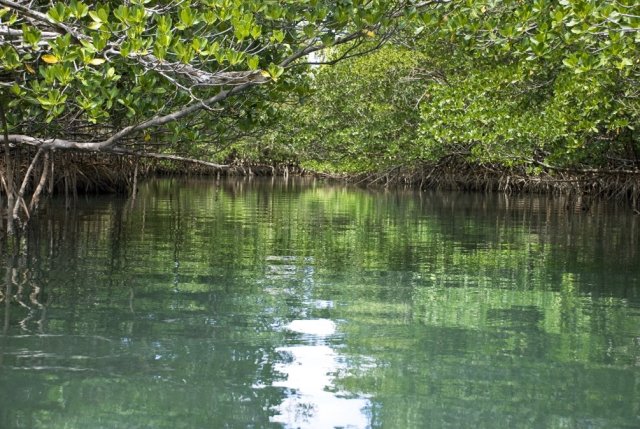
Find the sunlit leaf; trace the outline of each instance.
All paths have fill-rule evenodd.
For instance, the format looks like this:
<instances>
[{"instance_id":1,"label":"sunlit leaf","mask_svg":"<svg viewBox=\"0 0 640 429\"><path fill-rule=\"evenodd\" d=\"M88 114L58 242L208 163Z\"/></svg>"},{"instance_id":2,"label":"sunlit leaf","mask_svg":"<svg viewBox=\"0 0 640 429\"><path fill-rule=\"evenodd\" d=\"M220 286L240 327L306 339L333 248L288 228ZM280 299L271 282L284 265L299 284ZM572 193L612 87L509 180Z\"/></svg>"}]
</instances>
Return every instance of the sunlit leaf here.
<instances>
[{"instance_id":1,"label":"sunlit leaf","mask_svg":"<svg viewBox=\"0 0 640 429\"><path fill-rule=\"evenodd\" d=\"M44 62L50 64L54 64L59 62L59 60L55 55L49 54L44 54L46 55L42 55L41 58Z\"/></svg>"}]
</instances>

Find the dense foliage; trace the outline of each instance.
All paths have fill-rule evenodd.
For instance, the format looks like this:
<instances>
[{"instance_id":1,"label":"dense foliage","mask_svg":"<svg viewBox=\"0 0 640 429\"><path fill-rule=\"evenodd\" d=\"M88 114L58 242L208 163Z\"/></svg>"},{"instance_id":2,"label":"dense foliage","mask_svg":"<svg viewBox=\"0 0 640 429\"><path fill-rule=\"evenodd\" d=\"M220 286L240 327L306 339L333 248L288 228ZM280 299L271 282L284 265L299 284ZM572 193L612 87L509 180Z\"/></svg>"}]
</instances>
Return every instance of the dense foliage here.
<instances>
[{"instance_id":1,"label":"dense foliage","mask_svg":"<svg viewBox=\"0 0 640 429\"><path fill-rule=\"evenodd\" d=\"M425 125L423 129L427 142L436 146L464 142L477 159L519 162L534 160L570 165L578 163L600 166L607 164L610 156L629 159L632 163L638 164L638 136L636 132L639 116L640 53L637 48L640 35L640 7L634 1L543 1L527 2L505 1L480 1L469 7L448 6L446 21L437 27L436 38L448 33L455 47L452 54L458 69L449 71L450 80L444 85L432 86L429 97L422 110ZM427 44L434 39L427 37Z\"/></svg>"},{"instance_id":2,"label":"dense foliage","mask_svg":"<svg viewBox=\"0 0 640 429\"><path fill-rule=\"evenodd\" d=\"M640 116L640 50L640 6L634 1L539 1L532 2L504 1L445 2L435 9L412 17L404 29L387 48L371 56L321 69L315 82L317 94L300 109L306 129L300 141L317 160L328 160L345 156L360 172L433 162L455 154L473 162L531 166L588 167L633 170L640 164L640 143L637 130Z\"/></svg>"},{"instance_id":3,"label":"dense foliage","mask_svg":"<svg viewBox=\"0 0 640 429\"><path fill-rule=\"evenodd\" d=\"M370 54L318 70L312 84L313 94L302 100L302 104L292 108L291 116L293 120L287 118L284 122L282 140L289 142L313 168L352 172L375 171L385 166L392 166L404 163L415 152L421 118L418 106L424 85L421 81L420 70L427 58L424 54L393 46L386 46ZM339 58L341 52L333 54Z\"/></svg>"},{"instance_id":4,"label":"dense foliage","mask_svg":"<svg viewBox=\"0 0 640 429\"><path fill-rule=\"evenodd\" d=\"M152 128L197 141L226 131L218 126L222 115L249 118L264 99L251 94L232 105L219 105L230 96L258 85L281 80L276 90L292 89L305 64L296 61L328 46L357 41L377 32L384 33L391 20L406 6L403 2L342 2L337 6L332 2L264 2L232 0L173 2L138 0L129 3L107 2L90 5L77 0L61 3L37 2L29 7L7 0L2 0L1 5L0 50L1 84L5 97L10 97L8 115L10 141L43 147L43 137L47 147L103 150L122 145L122 140L152 141ZM180 119L179 129L162 129ZM287 66L295 68L284 74ZM200 131L207 135L191 134Z\"/></svg>"},{"instance_id":5,"label":"dense foliage","mask_svg":"<svg viewBox=\"0 0 640 429\"><path fill-rule=\"evenodd\" d=\"M174 2L143 0L89 4L79 1L22 3L0 0L0 88L5 150L2 190L9 195L7 206L15 219L28 209L22 198L33 174L32 188L47 182L48 149L88 150L124 154L175 154L221 163L237 160L263 160L275 163L301 163L309 168L345 172L389 172L400 167L416 170L450 159L502 168L517 167L529 173L558 170L637 173L640 162L639 114L640 110L640 6L634 1L574 0L390 1L287 1L217 0ZM29 170L12 156L9 144L39 148Z\"/></svg>"},{"instance_id":6,"label":"dense foliage","mask_svg":"<svg viewBox=\"0 0 640 429\"><path fill-rule=\"evenodd\" d=\"M345 2L317 2L192 1L179 4L138 0L127 4L108 2L91 5L78 1L34 4L29 7L7 0L2 0L0 14L1 81L11 141L39 146L109 149L158 145L175 153L214 156L238 140L255 143L279 122L285 132L269 139L271 151L303 151L302 158L329 162L334 170L365 171L462 153L474 160L508 164L546 162L562 165L586 164L599 167L611 163L628 168L638 163L638 114L640 7L633 1L557 1ZM333 51L315 57L330 63L314 70L315 96L304 96L309 80L308 65L299 61L311 53L336 45ZM248 94L220 106L230 95L249 90ZM253 145L251 156L260 156L263 147ZM370 40L364 47L343 44Z\"/></svg>"}]
</instances>

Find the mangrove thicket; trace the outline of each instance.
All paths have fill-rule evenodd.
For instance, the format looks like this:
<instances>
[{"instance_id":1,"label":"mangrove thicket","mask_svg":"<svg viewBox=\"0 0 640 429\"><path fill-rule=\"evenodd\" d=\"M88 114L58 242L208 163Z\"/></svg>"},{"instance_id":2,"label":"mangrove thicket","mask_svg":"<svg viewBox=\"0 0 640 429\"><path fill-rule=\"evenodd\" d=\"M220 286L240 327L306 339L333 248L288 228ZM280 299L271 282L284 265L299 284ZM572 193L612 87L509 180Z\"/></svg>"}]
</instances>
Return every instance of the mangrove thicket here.
<instances>
[{"instance_id":1,"label":"mangrove thicket","mask_svg":"<svg viewBox=\"0 0 640 429\"><path fill-rule=\"evenodd\" d=\"M273 166L281 164L384 183L403 182L425 187L442 185L467 189L532 190L563 190L577 194L598 194L629 201L638 208L640 153L638 125L640 102L640 7L635 0L537 0L425 1L403 0L278 1L234 0L61 2L0 0L0 112L3 152L1 173L4 216L8 230L28 219L45 193L76 192L78 188L118 190L117 174L125 174L127 187L135 186L140 160L183 161L219 172L239 163L263 162Z\"/></svg>"}]
</instances>

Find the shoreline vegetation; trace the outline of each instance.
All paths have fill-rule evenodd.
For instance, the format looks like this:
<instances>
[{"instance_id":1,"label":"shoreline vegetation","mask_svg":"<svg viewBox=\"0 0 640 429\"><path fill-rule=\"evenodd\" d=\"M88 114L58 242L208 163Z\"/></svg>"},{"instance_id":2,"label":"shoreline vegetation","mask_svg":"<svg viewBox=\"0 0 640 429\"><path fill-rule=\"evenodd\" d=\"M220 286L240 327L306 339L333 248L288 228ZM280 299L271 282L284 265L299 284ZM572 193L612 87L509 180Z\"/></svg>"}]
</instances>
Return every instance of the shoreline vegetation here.
<instances>
[{"instance_id":1,"label":"shoreline vegetation","mask_svg":"<svg viewBox=\"0 0 640 429\"><path fill-rule=\"evenodd\" d=\"M568 195L585 211L593 198L623 202L640 214L640 4L633 0L530 1L494 0L463 1L359 0L304 2L262 2L254 0L181 2L111 1L92 3L80 0L23 4L12 0L0 0L0 192L7 233L28 222L44 196L62 192L69 200L79 192L136 192L138 178L152 173L265 175L314 174L361 185L558 194Z\"/></svg>"},{"instance_id":2,"label":"shoreline vegetation","mask_svg":"<svg viewBox=\"0 0 640 429\"><path fill-rule=\"evenodd\" d=\"M480 164L450 157L438 163L426 163L412 167L397 166L383 171L364 173L330 173L303 168L297 163L256 162L235 159L226 164L220 164L172 155L161 157L113 154L66 152L52 152L46 161L34 166L26 161L35 159L36 149L31 149L27 153L13 154L14 159L23 160L19 168L14 167L16 181L29 175L20 188L28 219L43 196L62 195L70 201L78 195L108 193L132 195L139 180L155 177L172 176L246 177L307 176L358 186L380 188L406 187L420 191L443 190L504 193L508 195L533 194L565 197L567 210L587 212L593 202L608 202L627 207L636 214L640 214L640 171L618 171L591 169L542 169L532 172L523 167L506 167L495 164ZM0 169L5 165L0 160Z\"/></svg>"}]
</instances>

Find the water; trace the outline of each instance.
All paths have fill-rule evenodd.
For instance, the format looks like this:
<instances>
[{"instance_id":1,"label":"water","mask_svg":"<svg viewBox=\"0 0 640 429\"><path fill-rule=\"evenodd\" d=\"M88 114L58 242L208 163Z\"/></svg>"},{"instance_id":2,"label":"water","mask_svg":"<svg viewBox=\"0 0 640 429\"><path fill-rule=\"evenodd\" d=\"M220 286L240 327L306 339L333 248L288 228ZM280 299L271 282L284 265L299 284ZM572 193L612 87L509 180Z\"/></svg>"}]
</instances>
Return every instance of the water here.
<instances>
[{"instance_id":1,"label":"water","mask_svg":"<svg viewBox=\"0 0 640 429\"><path fill-rule=\"evenodd\" d=\"M159 180L143 184L136 202L108 196L82 199L71 212L55 201L20 244L20 256L5 256L0 278L0 427L5 428L427 428L451 427L640 428L640 219L614 207L593 207L591 213L569 213L561 202L539 197L510 197L473 194L365 191L306 180L225 180Z\"/></svg>"}]
</instances>

